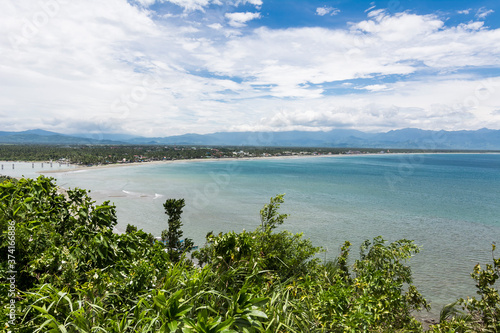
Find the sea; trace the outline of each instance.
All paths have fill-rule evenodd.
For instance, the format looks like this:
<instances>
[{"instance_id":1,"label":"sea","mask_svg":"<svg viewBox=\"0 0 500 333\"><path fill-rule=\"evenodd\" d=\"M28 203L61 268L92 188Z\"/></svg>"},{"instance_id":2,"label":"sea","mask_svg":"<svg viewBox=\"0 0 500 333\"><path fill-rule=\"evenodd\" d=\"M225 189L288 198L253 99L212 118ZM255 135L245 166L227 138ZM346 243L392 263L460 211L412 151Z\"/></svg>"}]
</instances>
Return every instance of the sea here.
<instances>
[{"instance_id":1,"label":"sea","mask_svg":"<svg viewBox=\"0 0 500 333\"><path fill-rule=\"evenodd\" d=\"M88 189L92 198L98 203L109 200L116 206L118 220L117 231L122 233L129 223L157 236L167 227L167 217L164 213L163 203L169 198L185 198L186 205L182 216L184 237L192 238L196 245L203 246L206 233L212 231L216 233L257 229L260 224L260 210L274 196L285 193L285 202L279 211L290 215L281 228L302 235L325 250L318 257L321 261L334 260L345 240L352 242L351 263L359 256L359 247L365 240L380 236L390 242L400 239L410 239L420 246L420 252L409 261L413 274L414 283L426 299L431 302L432 311L420 317L437 318L442 307L462 297L476 296L476 290L470 274L477 263L484 265L492 262L492 244L496 242L500 247L500 154L409 154L339 155L315 157L281 158L266 158L245 160L227 159L199 161L183 161L78 170L66 165L43 166L39 163L0 162L4 167L0 174L33 177L50 170L46 175L55 178L58 185L67 188L78 187Z\"/></svg>"}]
</instances>

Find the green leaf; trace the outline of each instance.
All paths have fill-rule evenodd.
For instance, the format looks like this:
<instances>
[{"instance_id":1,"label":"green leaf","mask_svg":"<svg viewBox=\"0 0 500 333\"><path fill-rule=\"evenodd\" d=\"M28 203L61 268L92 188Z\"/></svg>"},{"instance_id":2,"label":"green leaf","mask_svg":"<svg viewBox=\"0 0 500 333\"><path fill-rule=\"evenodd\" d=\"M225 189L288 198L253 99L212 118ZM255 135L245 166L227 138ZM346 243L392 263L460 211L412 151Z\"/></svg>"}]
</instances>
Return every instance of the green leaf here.
<instances>
[{"instance_id":1,"label":"green leaf","mask_svg":"<svg viewBox=\"0 0 500 333\"><path fill-rule=\"evenodd\" d=\"M167 325L170 330L173 331L177 330L179 323L180 322L174 321L171 322L167 324L169 325Z\"/></svg>"},{"instance_id":2,"label":"green leaf","mask_svg":"<svg viewBox=\"0 0 500 333\"><path fill-rule=\"evenodd\" d=\"M249 313L249 315L262 318L267 319L268 317L263 311L257 310L251 310Z\"/></svg>"},{"instance_id":3,"label":"green leaf","mask_svg":"<svg viewBox=\"0 0 500 333\"><path fill-rule=\"evenodd\" d=\"M268 303L269 299L270 298L264 297L260 298L253 298L250 302L253 306L260 307L261 307Z\"/></svg>"},{"instance_id":4,"label":"green leaf","mask_svg":"<svg viewBox=\"0 0 500 333\"><path fill-rule=\"evenodd\" d=\"M35 305L31 305L31 307L37 310L42 313L47 314L48 314L48 311L43 307L44 308Z\"/></svg>"}]
</instances>

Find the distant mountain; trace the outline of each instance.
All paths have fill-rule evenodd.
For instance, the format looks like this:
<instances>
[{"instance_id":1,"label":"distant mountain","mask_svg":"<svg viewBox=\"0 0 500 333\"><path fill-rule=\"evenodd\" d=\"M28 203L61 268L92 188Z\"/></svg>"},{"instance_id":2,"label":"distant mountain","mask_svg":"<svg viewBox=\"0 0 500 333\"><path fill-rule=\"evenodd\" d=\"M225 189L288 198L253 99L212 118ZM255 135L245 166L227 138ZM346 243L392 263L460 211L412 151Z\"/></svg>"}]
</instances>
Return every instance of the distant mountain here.
<instances>
[{"instance_id":1,"label":"distant mountain","mask_svg":"<svg viewBox=\"0 0 500 333\"><path fill-rule=\"evenodd\" d=\"M355 130L340 129L324 132L289 131L285 132L221 132L209 134L187 134L175 136L149 138L145 137L137 137L126 134L80 134L66 135L37 129L21 132L0 132L0 143L77 144L155 144L167 145L250 146L311 147L377 148L427 149L500 150L500 130L483 129L472 131L433 131L409 128L380 133L368 133Z\"/></svg>"},{"instance_id":2,"label":"distant mountain","mask_svg":"<svg viewBox=\"0 0 500 333\"><path fill-rule=\"evenodd\" d=\"M17 132L12 132L0 131L0 137L2 136L6 136L11 135L16 133Z\"/></svg>"},{"instance_id":3,"label":"distant mountain","mask_svg":"<svg viewBox=\"0 0 500 333\"><path fill-rule=\"evenodd\" d=\"M378 147L408 148L421 149L436 149L491 150L500 150L500 130L483 129L472 131L431 131L409 128L398 130L390 131L386 133L379 133L372 138L374 145Z\"/></svg>"},{"instance_id":4,"label":"distant mountain","mask_svg":"<svg viewBox=\"0 0 500 333\"><path fill-rule=\"evenodd\" d=\"M117 141L124 142L137 138L137 136L128 134L122 134L100 133L79 133L77 134L72 134L71 136L77 137L94 140L104 140Z\"/></svg>"},{"instance_id":5,"label":"distant mountain","mask_svg":"<svg viewBox=\"0 0 500 333\"><path fill-rule=\"evenodd\" d=\"M328 132L314 132L298 131L276 132L221 132L203 135L197 134L187 134L176 136L149 138L136 138L128 142L141 144L146 143L162 144L193 145L223 145L246 146L302 146L307 147L332 146L349 146L350 143L358 141L362 142L370 134L354 130L336 130Z\"/></svg>"},{"instance_id":6,"label":"distant mountain","mask_svg":"<svg viewBox=\"0 0 500 333\"><path fill-rule=\"evenodd\" d=\"M36 129L32 130L28 130L20 133L27 134L29 134L43 136L54 136L61 135L61 134L40 129Z\"/></svg>"},{"instance_id":7,"label":"distant mountain","mask_svg":"<svg viewBox=\"0 0 500 333\"><path fill-rule=\"evenodd\" d=\"M19 132L0 132L0 143L21 144L95 144L111 144L122 143L109 140L90 139L81 137L71 136L39 129L30 130Z\"/></svg>"},{"instance_id":8,"label":"distant mountain","mask_svg":"<svg viewBox=\"0 0 500 333\"><path fill-rule=\"evenodd\" d=\"M137 144L203 145L266 146L299 147L347 147L370 148L451 149L490 150L500 150L500 130L483 129L475 131L431 131L410 128L406 129L395 130L384 133L367 133L355 130L345 130L341 129L324 132L309 132L299 131L277 132L222 132L202 135L196 134L188 134L176 136L149 138L135 138L126 142Z\"/></svg>"}]
</instances>

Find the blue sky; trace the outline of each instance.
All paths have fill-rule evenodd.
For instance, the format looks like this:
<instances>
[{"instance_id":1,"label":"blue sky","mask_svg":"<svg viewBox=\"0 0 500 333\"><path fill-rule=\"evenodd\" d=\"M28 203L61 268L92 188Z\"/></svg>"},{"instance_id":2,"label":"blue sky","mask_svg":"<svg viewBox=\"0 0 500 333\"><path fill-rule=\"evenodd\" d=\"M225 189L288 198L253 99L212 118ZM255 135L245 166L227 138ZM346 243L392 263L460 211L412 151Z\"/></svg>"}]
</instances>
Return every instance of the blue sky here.
<instances>
[{"instance_id":1,"label":"blue sky","mask_svg":"<svg viewBox=\"0 0 500 333\"><path fill-rule=\"evenodd\" d=\"M0 14L0 130L11 131L39 128L66 133L127 133L145 136L164 136L188 133L209 133L221 131L276 131L299 130L314 131L347 128L376 132L410 127L433 130L472 130L482 128L500 129L500 1L435 1L221 0L39 0L33 1L7 1Z\"/></svg>"}]
</instances>

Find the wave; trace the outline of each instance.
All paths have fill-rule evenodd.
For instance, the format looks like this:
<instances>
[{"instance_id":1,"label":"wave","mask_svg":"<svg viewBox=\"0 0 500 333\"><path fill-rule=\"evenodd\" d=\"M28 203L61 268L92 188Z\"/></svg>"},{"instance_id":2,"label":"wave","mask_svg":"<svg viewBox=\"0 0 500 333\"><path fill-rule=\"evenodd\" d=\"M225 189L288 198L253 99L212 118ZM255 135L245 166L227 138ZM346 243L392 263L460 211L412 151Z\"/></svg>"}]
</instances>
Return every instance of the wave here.
<instances>
[{"instance_id":1,"label":"wave","mask_svg":"<svg viewBox=\"0 0 500 333\"><path fill-rule=\"evenodd\" d=\"M163 195L155 193L156 194L152 195L145 193L136 192L124 190L121 191L124 193L128 196L146 198L150 198L157 199L163 197Z\"/></svg>"},{"instance_id":2,"label":"wave","mask_svg":"<svg viewBox=\"0 0 500 333\"><path fill-rule=\"evenodd\" d=\"M136 192L124 190L121 191L129 196L140 197L146 197L149 195L142 193Z\"/></svg>"}]
</instances>

